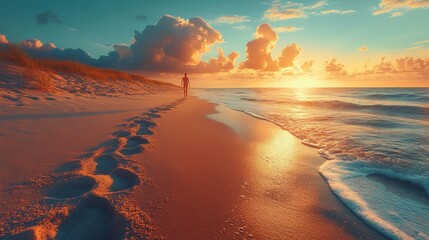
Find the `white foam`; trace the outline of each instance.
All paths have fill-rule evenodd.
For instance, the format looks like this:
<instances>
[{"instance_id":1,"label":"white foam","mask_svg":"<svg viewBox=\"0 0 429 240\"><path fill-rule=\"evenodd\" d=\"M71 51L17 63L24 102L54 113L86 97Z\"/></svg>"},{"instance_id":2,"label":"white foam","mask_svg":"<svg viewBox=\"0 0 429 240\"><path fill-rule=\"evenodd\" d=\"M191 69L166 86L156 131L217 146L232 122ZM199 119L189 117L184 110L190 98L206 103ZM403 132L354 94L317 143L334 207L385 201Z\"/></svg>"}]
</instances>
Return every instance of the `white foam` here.
<instances>
[{"instance_id":1,"label":"white foam","mask_svg":"<svg viewBox=\"0 0 429 240\"><path fill-rule=\"evenodd\" d=\"M364 161L354 161L332 160L326 162L320 167L319 172L324 176L333 192L354 212L366 222L387 236L394 239L429 239L429 208L428 201L420 201L416 199L408 198L399 195L381 183L368 178L368 175L377 174L391 178L409 182L420 185L428 194L429 190L429 174L422 172L419 174L415 172L410 173L400 172L391 168L381 168Z\"/></svg>"}]
</instances>

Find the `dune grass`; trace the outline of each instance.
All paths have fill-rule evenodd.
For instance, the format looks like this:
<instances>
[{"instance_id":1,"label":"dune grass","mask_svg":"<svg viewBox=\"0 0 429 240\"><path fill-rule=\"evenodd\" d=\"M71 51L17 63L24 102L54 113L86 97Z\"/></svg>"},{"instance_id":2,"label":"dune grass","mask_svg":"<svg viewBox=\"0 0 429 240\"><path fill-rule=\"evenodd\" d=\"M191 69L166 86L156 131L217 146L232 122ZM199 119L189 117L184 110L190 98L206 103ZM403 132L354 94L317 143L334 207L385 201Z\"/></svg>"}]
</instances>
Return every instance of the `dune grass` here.
<instances>
[{"instance_id":1,"label":"dune grass","mask_svg":"<svg viewBox=\"0 0 429 240\"><path fill-rule=\"evenodd\" d=\"M67 75L78 76L87 78L98 81L143 81L151 84L152 85L172 85L160 82L154 80L150 80L142 76L119 71L117 70L99 68L87 65L75 61L46 59L40 59L29 56L23 49L17 46L11 44L0 49L0 60L6 61L16 65L24 67L23 73L27 87L35 88L44 92L53 92L55 84L51 74L57 74L61 73Z\"/></svg>"}]
</instances>

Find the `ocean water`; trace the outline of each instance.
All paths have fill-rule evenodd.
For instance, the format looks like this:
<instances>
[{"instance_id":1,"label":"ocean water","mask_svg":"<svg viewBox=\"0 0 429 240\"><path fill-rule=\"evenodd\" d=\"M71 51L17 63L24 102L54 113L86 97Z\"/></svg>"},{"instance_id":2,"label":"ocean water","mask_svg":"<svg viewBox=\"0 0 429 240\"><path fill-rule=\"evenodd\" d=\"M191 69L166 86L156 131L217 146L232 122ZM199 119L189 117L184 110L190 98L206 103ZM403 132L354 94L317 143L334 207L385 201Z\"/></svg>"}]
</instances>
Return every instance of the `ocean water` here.
<instances>
[{"instance_id":1,"label":"ocean water","mask_svg":"<svg viewBox=\"0 0 429 240\"><path fill-rule=\"evenodd\" d=\"M280 126L302 140L302 143L315 148L327 161L320 167L319 171L328 183L333 192L351 209L367 223L393 239L429 239L429 88L341 88L307 89L276 89L199 89L192 91L195 96L214 102L224 104L233 109L245 112L255 117L270 121Z\"/></svg>"}]
</instances>

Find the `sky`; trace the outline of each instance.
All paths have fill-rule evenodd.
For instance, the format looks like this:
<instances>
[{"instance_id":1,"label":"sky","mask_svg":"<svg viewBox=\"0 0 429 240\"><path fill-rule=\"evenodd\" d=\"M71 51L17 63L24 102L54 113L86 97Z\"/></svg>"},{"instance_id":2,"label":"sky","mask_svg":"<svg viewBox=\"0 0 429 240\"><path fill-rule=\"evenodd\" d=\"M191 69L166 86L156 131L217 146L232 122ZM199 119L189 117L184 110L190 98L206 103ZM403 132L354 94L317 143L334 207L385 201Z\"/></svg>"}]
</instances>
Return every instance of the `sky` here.
<instances>
[{"instance_id":1,"label":"sky","mask_svg":"<svg viewBox=\"0 0 429 240\"><path fill-rule=\"evenodd\" d=\"M155 79L173 81L185 72L189 72L196 86L202 87L400 87L429 86L429 0L355 0L293 1L275 0L271 1L249 0L180 0L130 0L126 1L112 0L75 1L55 0L32 1L16 0L12 1L0 0L0 41L21 45L35 56L75 60L101 67L115 68L144 74Z\"/></svg>"}]
</instances>

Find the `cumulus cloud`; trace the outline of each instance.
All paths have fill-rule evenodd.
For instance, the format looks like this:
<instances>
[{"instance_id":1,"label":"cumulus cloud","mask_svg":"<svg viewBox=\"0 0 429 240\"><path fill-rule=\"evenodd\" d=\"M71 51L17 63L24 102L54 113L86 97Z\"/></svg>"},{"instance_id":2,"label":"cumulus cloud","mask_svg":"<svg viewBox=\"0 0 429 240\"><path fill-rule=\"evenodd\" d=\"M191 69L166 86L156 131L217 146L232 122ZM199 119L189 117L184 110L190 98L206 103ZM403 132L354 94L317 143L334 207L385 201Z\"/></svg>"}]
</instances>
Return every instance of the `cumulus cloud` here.
<instances>
[{"instance_id":1,"label":"cumulus cloud","mask_svg":"<svg viewBox=\"0 0 429 240\"><path fill-rule=\"evenodd\" d=\"M380 7L376 11L372 13L374 14L372 15L377 15L391 12L392 11L399 9L403 9L408 10L420 8L428 8L429 6L429 0L381 0L381 1L378 6Z\"/></svg>"},{"instance_id":2,"label":"cumulus cloud","mask_svg":"<svg viewBox=\"0 0 429 240\"><path fill-rule=\"evenodd\" d=\"M5 35L1 34L0 35L0 44L8 44L9 42L6 37Z\"/></svg>"},{"instance_id":3,"label":"cumulus cloud","mask_svg":"<svg viewBox=\"0 0 429 240\"><path fill-rule=\"evenodd\" d=\"M197 72L202 70L198 68L206 68L208 65L201 63L201 56L210 51L212 46L223 41L221 34L200 17L193 18L188 20L168 15L163 15L155 25L149 25L141 32L136 31L134 35L134 42L130 46L131 56L123 60L121 64L126 68L156 71L178 72L182 72L186 69L191 72ZM230 64L217 64L216 66L228 68ZM218 63L223 61L222 56L218 56ZM222 71L227 69L219 68L218 71ZM210 70L215 70L211 67Z\"/></svg>"},{"instance_id":4,"label":"cumulus cloud","mask_svg":"<svg viewBox=\"0 0 429 240\"><path fill-rule=\"evenodd\" d=\"M282 68L291 67L295 66L295 62L298 56L301 54L302 50L296 43L292 43L294 44L285 47L282 51L281 55L278 60L279 66Z\"/></svg>"},{"instance_id":5,"label":"cumulus cloud","mask_svg":"<svg viewBox=\"0 0 429 240\"><path fill-rule=\"evenodd\" d=\"M326 72L331 76L337 77L342 76L346 76L347 74L347 73L344 69L344 65L337 61L339 60L333 58L330 60L325 62L324 67Z\"/></svg>"},{"instance_id":6,"label":"cumulus cloud","mask_svg":"<svg viewBox=\"0 0 429 240\"><path fill-rule=\"evenodd\" d=\"M36 57L78 61L83 63L102 67L149 71L176 72L214 72L225 71L234 68L235 61L238 57L238 53L232 52L226 56L220 48L216 58L212 58L207 62L201 61L202 55L210 51L214 45L222 42L222 35L201 18L198 17L187 20L169 15L163 15L155 25L149 25L141 32L136 31L133 38L130 46L123 44L112 44L113 50L108 55L95 59L81 49L61 49L57 48L51 43L43 44L40 40L32 39L22 41L17 44L27 51L31 55Z\"/></svg>"},{"instance_id":7,"label":"cumulus cloud","mask_svg":"<svg viewBox=\"0 0 429 240\"><path fill-rule=\"evenodd\" d=\"M251 21L250 20L248 16L232 15L228 15L230 16L223 16L216 18L213 22L213 23L220 24L231 24L229 25L240 23L247 22Z\"/></svg>"},{"instance_id":8,"label":"cumulus cloud","mask_svg":"<svg viewBox=\"0 0 429 240\"><path fill-rule=\"evenodd\" d=\"M28 40L23 40L18 43L17 45L25 49L29 49L45 51L49 51L56 48L56 47L53 43L49 43L43 44L40 40L36 39L26 39Z\"/></svg>"},{"instance_id":9,"label":"cumulus cloud","mask_svg":"<svg viewBox=\"0 0 429 240\"><path fill-rule=\"evenodd\" d=\"M387 59L384 57L376 64L370 69L364 73L370 74L374 74L397 73L417 73L427 75L429 74L429 59L423 59L419 58L409 57L398 58L392 62Z\"/></svg>"},{"instance_id":10,"label":"cumulus cloud","mask_svg":"<svg viewBox=\"0 0 429 240\"><path fill-rule=\"evenodd\" d=\"M277 27L273 29L277 32L293 32L305 29L303 28L301 28L293 26L286 26L282 27Z\"/></svg>"},{"instance_id":11,"label":"cumulus cloud","mask_svg":"<svg viewBox=\"0 0 429 240\"><path fill-rule=\"evenodd\" d=\"M226 58L223 51L221 48L218 48L218 54L217 58L212 58L207 62L201 62L196 66L195 67L191 67L190 71L197 72L217 72L220 70L229 70L234 68L235 62L239 55L239 54L235 52L231 52Z\"/></svg>"},{"instance_id":12,"label":"cumulus cloud","mask_svg":"<svg viewBox=\"0 0 429 240\"><path fill-rule=\"evenodd\" d=\"M301 70L306 73L309 73L313 71L313 67L315 62L315 60L311 60L309 61L305 61L301 66Z\"/></svg>"},{"instance_id":13,"label":"cumulus cloud","mask_svg":"<svg viewBox=\"0 0 429 240\"><path fill-rule=\"evenodd\" d=\"M282 51L280 58L276 60L272 58L272 52L278 40L278 34L273 30L269 24L263 24L258 26L254 39L247 43L246 55L247 59L239 65L241 69L249 69L267 71L277 71L283 68L290 67L294 66L295 60L299 56L301 52L301 48L295 43L289 46L286 46Z\"/></svg>"},{"instance_id":14,"label":"cumulus cloud","mask_svg":"<svg viewBox=\"0 0 429 240\"><path fill-rule=\"evenodd\" d=\"M127 58L132 56L131 50L127 44L113 44L112 46L114 50L114 51L118 53L121 60L122 59Z\"/></svg>"},{"instance_id":15,"label":"cumulus cloud","mask_svg":"<svg viewBox=\"0 0 429 240\"><path fill-rule=\"evenodd\" d=\"M147 16L143 14L140 14L138 15L133 19L140 21L143 21L147 20Z\"/></svg>"},{"instance_id":16,"label":"cumulus cloud","mask_svg":"<svg viewBox=\"0 0 429 240\"><path fill-rule=\"evenodd\" d=\"M57 14L51 10L50 10L43 12L36 15L36 19L38 24L41 25L45 25L51 23L61 24L62 22Z\"/></svg>"},{"instance_id":17,"label":"cumulus cloud","mask_svg":"<svg viewBox=\"0 0 429 240\"><path fill-rule=\"evenodd\" d=\"M339 14L341 15L353 13L357 12L354 10L343 10L332 9L328 10L324 10L319 12L323 15L334 14Z\"/></svg>"},{"instance_id":18,"label":"cumulus cloud","mask_svg":"<svg viewBox=\"0 0 429 240\"><path fill-rule=\"evenodd\" d=\"M241 63L240 68L247 68L257 70L261 70L276 71L279 69L278 64L272 57L271 53L275 45L278 40L278 36L276 32L271 28L269 24L263 24L257 27L257 31L255 35L257 38L247 43L247 60Z\"/></svg>"}]
</instances>

